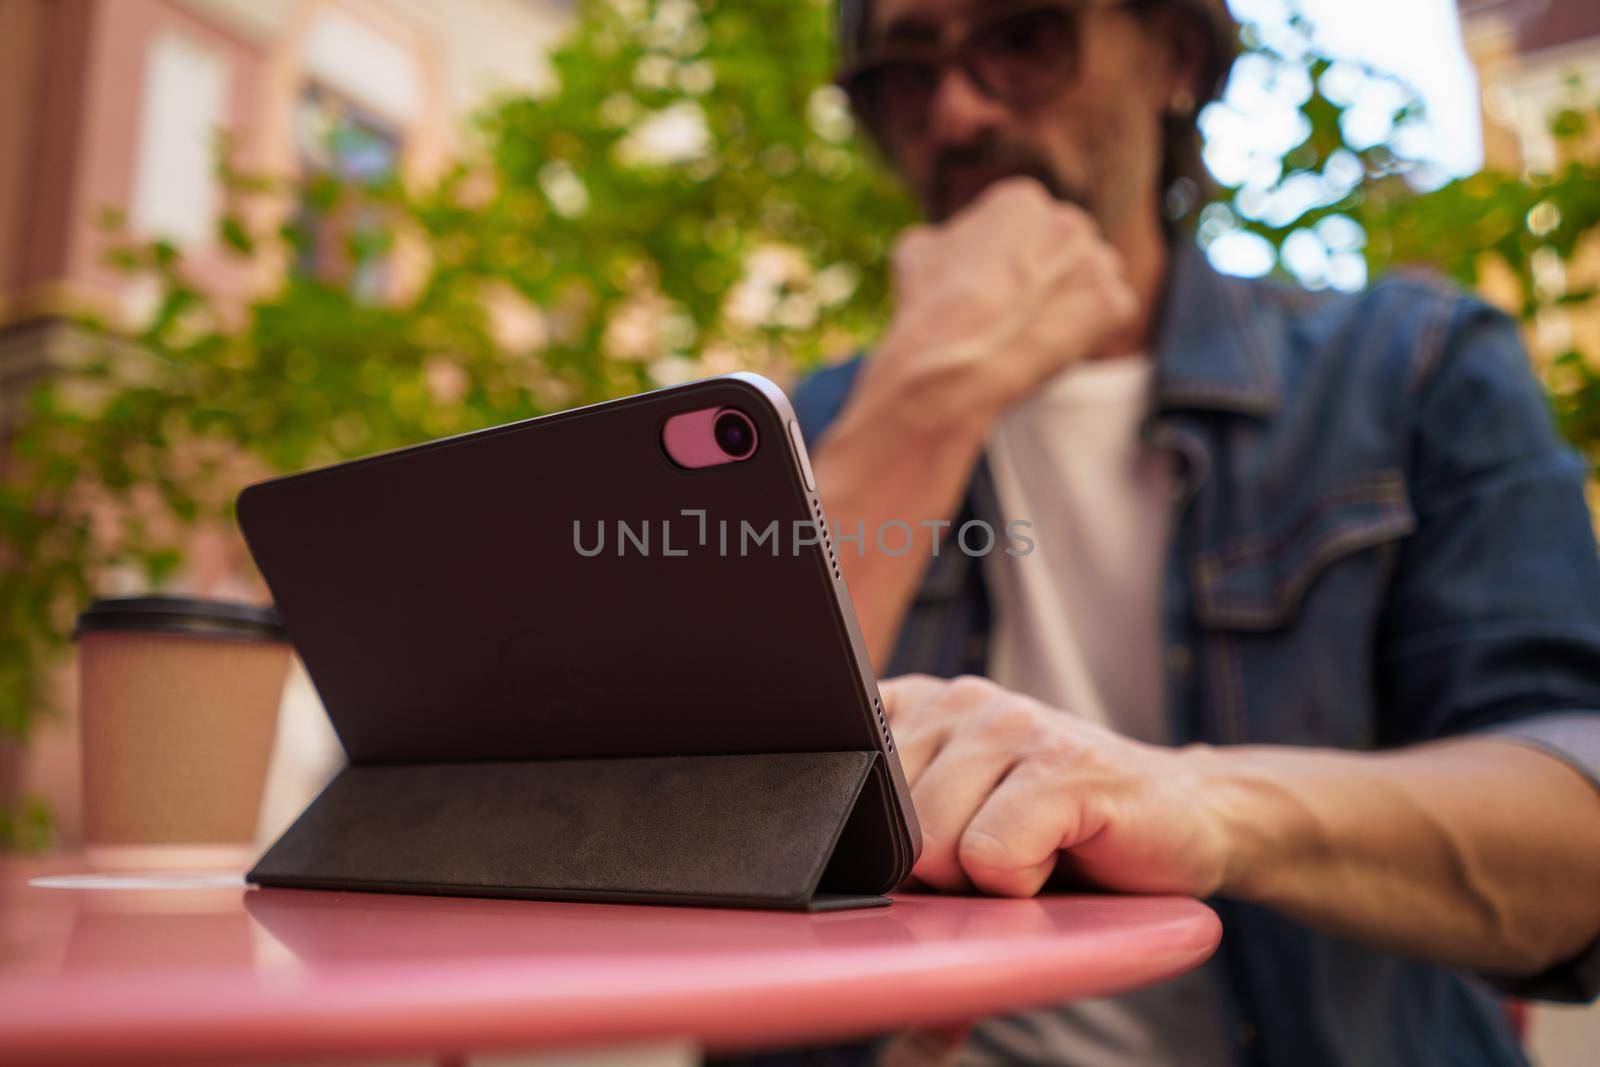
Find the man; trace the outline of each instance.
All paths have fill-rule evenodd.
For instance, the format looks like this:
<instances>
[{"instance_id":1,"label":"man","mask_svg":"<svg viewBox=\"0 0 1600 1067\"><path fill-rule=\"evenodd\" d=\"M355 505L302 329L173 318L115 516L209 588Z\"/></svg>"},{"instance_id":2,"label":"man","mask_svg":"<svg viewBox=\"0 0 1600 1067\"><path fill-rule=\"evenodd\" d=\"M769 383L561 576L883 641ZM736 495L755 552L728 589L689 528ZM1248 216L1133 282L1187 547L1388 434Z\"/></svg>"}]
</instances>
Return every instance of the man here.
<instances>
[{"instance_id":1,"label":"man","mask_svg":"<svg viewBox=\"0 0 1600 1067\"><path fill-rule=\"evenodd\" d=\"M991 0L844 0L844 83L860 118L921 200L928 219L898 242L893 321L871 357L818 374L796 396L831 522L864 540L840 551L865 637L885 676L883 690L926 840L915 878L933 889L1027 895L1053 883L1211 898L1226 926L1221 951L1205 971L1146 992L981 1024L960 1051L964 1061L1108 1064L1498 1064L1523 1062L1491 984L1526 995L1590 999L1600 985L1600 581L1580 465L1555 438L1511 322L1470 297L1418 280L1388 280L1357 296L1315 295L1215 275L1165 212L1194 198L1196 112L1226 71L1234 31L1221 0L995 3ZM1031 554L958 552L952 530L969 519L1030 521ZM918 552L879 551L871 532L896 519L919 529Z\"/></svg>"}]
</instances>

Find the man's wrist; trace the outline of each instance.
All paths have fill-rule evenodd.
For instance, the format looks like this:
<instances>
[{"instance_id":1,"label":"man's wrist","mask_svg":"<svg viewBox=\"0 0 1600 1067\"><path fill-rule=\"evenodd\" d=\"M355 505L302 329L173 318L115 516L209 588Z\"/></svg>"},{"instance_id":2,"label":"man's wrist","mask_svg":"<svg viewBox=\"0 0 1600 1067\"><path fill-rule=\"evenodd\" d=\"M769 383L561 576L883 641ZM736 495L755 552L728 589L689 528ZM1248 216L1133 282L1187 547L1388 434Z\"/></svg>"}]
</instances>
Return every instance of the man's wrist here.
<instances>
[{"instance_id":1,"label":"man's wrist","mask_svg":"<svg viewBox=\"0 0 1600 1067\"><path fill-rule=\"evenodd\" d=\"M949 346L924 326L896 326L885 336L864 368L854 402L842 415L842 421L853 416L892 427L897 436L923 445L945 443L976 451L1010 401L995 361L999 356L974 357Z\"/></svg>"},{"instance_id":2,"label":"man's wrist","mask_svg":"<svg viewBox=\"0 0 1600 1067\"><path fill-rule=\"evenodd\" d=\"M1310 814L1281 779L1270 757L1254 747L1219 747L1195 745L1182 750L1195 778L1194 794L1221 844L1221 867L1217 895L1261 904L1271 897L1275 875L1286 860L1305 850L1315 836Z\"/></svg>"},{"instance_id":3,"label":"man's wrist","mask_svg":"<svg viewBox=\"0 0 1600 1067\"><path fill-rule=\"evenodd\" d=\"M876 366L879 356L874 356L862 373L862 381L828 433L816 458L819 468L837 467L855 472L874 482L888 472L882 468L899 466L907 462L934 469L946 467L963 479L981 450L993 420L983 405L964 406L928 388L907 388L902 375L892 367Z\"/></svg>"}]
</instances>

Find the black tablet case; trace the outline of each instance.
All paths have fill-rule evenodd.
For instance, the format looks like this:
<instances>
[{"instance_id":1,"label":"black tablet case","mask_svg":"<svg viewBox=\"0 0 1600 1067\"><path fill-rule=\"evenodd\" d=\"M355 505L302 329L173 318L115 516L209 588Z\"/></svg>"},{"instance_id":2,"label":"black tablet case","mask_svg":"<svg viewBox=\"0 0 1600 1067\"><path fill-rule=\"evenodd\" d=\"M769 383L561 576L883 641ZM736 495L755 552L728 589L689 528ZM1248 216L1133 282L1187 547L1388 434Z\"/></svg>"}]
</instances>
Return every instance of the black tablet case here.
<instances>
[{"instance_id":1,"label":"black tablet case","mask_svg":"<svg viewBox=\"0 0 1600 1067\"><path fill-rule=\"evenodd\" d=\"M774 410L763 399L771 385L725 377L254 486L240 500L241 526L352 762L248 873L261 886L817 910L888 903L882 895L907 874L917 846L909 801L830 544L754 559L717 552L715 535L676 558L624 553L582 559L570 547L572 519L657 521L700 507L710 520L791 521L821 514L815 494L800 481L782 407ZM763 446L749 462L695 472L679 469L659 451L659 426L671 413L733 403L755 419Z\"/></svg>"}]
</instances>

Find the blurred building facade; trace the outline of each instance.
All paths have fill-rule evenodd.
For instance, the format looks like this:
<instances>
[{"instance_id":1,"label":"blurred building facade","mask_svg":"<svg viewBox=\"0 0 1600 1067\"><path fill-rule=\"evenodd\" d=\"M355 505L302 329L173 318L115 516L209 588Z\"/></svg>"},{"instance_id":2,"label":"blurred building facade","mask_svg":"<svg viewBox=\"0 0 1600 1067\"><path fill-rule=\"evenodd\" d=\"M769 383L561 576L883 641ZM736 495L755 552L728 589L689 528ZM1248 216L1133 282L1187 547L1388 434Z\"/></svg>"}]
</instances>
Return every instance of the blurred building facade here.
<instances>
[{"instance_id":1,"label":"blurred building facade","mask_svg":"<svg viewBox=\"0 0 1600 1067\"><path fill-rule=\"evenodd\" d=\"M256 173L289 176L324 167L359 173L382 169L424 174L460 145L470 113L496 91L537 89L550 80L545 56L570 16L567 0L115 0L0 0L0 437L4 434L28 384L72 345L63 317L87 308L111 316L134 309L141 295L104 263L106 213L115 212L133 234L170 239L219 292L244 291L259 280L245 277L215 249L215 224L224 195L214 173L217 133L225 130L236 162ZM329 159L327 131L335 124L357 136L340 137L341 158Z\"/></svg>"},{"instance_id":2,"label":"blurred building facade","mask_svg":"<svg viewBox=\"0 0 1600 1067\"><path fill-rule=\"evenodd\" d=\"M1459 0L1464 42L1479 74L1485 125L1485 164L1511 170L1525 165L1536 170L1548 170L1556 161L1555 146L1547 127L1548 116L1566 96L1573 77L1594 89L1600 89L1600 5L1591 0Z\"/></svg>"},{"instance_id":3,"label":"blurred building facade","mask_svg":"<svg viewBox=\"0 0 1600 1067\"><path fill-rule=\"evenodd\" d=\"M1481 90L1485 166L1509 172L1550 173L1561 165L1560 146L1550 130L1550 117L1565 104L1576 100L1591 109L1600 93L1600 3L1595 0L1459 0L1464 43L1477 71ZM1586 352L1600 352L1600 308L1589 307L1541 314L1528 339L1536 357L1549 357L1574 347ZM1534 258L1538 284L1550 292L1572 292L1600 283L1600 243L1593 240L1565 265L1556 256ZM1515 291L1508 280L1486 275L1485 294L1508 307L1516 305ZM1590 155L1600 154L1600 144L1583 146Z\"/></svg>"}]
</instances>

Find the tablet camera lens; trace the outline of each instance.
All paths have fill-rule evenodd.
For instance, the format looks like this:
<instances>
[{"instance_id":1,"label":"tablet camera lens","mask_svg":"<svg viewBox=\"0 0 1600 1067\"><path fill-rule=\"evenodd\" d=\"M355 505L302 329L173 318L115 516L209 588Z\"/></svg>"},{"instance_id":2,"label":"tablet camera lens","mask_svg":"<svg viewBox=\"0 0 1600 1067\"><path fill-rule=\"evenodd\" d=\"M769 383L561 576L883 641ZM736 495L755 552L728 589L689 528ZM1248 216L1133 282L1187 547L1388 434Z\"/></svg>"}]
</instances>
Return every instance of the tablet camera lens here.
<instances>
[{"instance_id":1,"label":"tablet camera lens","mask_svg":"<svg viewBox=\"0 0 1600 1067\"><path fill-rule=\"evenodd\" d=\"M735 409L726 409L717 415L714 425L714 435L717 445L729 456L735 459L745 459L754 452L757 441L755 426L745 414Z\"/></svg>"}]
</instances>

